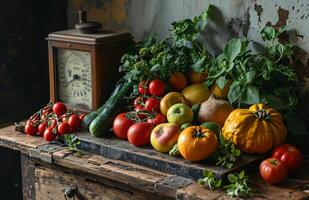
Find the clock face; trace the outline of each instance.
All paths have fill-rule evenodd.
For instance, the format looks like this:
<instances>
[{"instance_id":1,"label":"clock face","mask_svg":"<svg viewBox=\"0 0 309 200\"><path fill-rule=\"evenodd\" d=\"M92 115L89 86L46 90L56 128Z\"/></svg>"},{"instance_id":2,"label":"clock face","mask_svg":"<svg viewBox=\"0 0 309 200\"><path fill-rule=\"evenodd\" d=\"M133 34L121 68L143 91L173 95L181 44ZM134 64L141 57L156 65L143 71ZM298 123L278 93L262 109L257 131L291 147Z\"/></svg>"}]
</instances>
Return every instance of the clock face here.
<instances>
[{"instance_id":1,"label":"clock face","mask_svg":"<svg viewBox=\"0 0 309 200\"><path fill-rule=\"evenodd\" d=\"M67 49L63 49L59 48L56 55L57 71L57 94L58 100L63 102L76 109L88 110L92 110L92 98L91 75L91 71L90 52L74 50Z\"/></svg>"}]
</instances>

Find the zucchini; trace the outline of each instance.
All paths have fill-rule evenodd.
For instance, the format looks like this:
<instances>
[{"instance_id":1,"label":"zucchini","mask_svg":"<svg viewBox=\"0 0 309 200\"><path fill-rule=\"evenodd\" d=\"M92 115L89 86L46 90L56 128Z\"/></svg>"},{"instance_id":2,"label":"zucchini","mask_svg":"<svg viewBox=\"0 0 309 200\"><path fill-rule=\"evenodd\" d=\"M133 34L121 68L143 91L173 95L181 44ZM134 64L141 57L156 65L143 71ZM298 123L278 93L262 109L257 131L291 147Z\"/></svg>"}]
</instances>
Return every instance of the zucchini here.
<instances>
[{"instance_id":1,"label":"zucchini","mask_svg":"<svg viewBox=\"0 0 309 200\"><path fill-rule=\"evenodd\" d=\"M179 156L181 155L178 148L178 144L177 142L169 152L169 156L170 155L174 157Z\"/></svg>"},{"instance_id":2,"label":"zucchini","mask_svg":"<svg viewBox=\"0 0 309 200\"><path fill-rule=\"evenodd\" d=\"M125 96L132 87L133 86L132 82L124 82L124 83L120 90L113 96L103 105L104 107L98 115L91 123L89 127L89 130L92 135L96 137L101 137L105 135L107 131L111 128L114 118L120 113L122 109L124 104L123 101Z\"/></svg>"},{"instance_id":3,"label":"zucchini","mask_svg":"<svg viewBox=\"0 0 309 200\"><path fill-rule=\"evenodd\" d=\"M92 121L98 116L100 112L102 112L105 107L105 104L103 105L95 111L92 112L88 114L83 118L82 125L83 128L88 129ZM120 79L117 83L110 97L110 99L119 92L122 87L124 84L124 79ZM108 99L107 101L109 101Z\"/></svg>"}]
</instances>

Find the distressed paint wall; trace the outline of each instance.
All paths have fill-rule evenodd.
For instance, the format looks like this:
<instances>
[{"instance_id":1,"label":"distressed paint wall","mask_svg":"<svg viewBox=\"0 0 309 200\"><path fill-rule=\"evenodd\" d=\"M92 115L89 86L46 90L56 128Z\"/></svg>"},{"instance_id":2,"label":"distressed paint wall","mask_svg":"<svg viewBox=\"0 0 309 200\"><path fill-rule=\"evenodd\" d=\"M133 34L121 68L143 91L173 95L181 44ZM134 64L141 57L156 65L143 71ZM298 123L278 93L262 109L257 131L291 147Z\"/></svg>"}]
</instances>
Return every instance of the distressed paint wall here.
<instances>
[{"instance_id":1,"label":"distressed paint wall","mask_svg":"<svg viewBox=\"0 0 309 200\"><path fill-rule=\"evenodd\" d=\"M126 0L68 0L68 21L69 27L73 27L77 20L77 16L74 12L79 9L84 9L88 10L89 19L100 21L105 28L117 30L129 30L138 41L151 33L156 33L162 37L167 35L172 21L193 17L205 9L212 3L216 8L212 14L205 34L207 47L210 52L215 55L221 51L225 43L233 36L246 36L259 43L263 43L258 32L267 24L277 27L283 25L287 25L293 41L299 48L297 50L297 56L299 60L299 73L306 92L303 96L301 100L300 112L307 125L309 125L309 106L307 106L309 99L309 0L219 0Z\"/></svg>"}]
</instances>

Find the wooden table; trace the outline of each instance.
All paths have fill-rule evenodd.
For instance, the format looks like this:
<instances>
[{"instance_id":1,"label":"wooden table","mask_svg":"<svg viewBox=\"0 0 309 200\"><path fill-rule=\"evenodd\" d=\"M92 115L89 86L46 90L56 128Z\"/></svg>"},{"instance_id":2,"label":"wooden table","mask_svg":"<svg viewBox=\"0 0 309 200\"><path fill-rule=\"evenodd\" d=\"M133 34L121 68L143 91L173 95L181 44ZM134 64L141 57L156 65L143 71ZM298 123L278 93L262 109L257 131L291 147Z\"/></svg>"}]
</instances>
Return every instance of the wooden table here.
<instances>
[{"instance_id":1,"label":"wooden table","mask_svg":"<svg viewBox=\"0 0 309 200\"><path fill-rule=\"evenodd\" d=\"M54 199L59 200L64 199L64 193L69 191L68 187L75 188L79 191L75 193L76 199L132 199L136 200L141 199L174 199L189 200L232 199L225 195L224 191L211 191L190 179L175 175L162 172L137 165L84 152L81 156L69 151L64 147L57 145L47 144L42 138L30 136L15 132L15 126L8 126L0 129L0 146L19 151L21 155L23 194L24 199ZM309 199L309 161L307 158L302 169L291 175L288 180L279 186L273 186L266 184L261 180L256 172L251 176L254 183L253 187L256 193L252 199Z\"/></svg>"}]
</instances>

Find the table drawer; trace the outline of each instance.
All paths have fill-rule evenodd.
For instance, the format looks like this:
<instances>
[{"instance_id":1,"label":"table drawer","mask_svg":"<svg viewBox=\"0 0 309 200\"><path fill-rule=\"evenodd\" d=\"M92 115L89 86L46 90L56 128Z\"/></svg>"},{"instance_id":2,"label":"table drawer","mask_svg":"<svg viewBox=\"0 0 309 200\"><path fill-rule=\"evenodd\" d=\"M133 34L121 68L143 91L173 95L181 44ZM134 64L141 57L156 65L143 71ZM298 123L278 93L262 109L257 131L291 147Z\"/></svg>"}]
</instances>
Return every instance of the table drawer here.
<instances>
[{"instance_id":1,"label":"table drawer","mask_svg":"<svg viewBox=\"0 0 309 200\"><path fill-rule=\"evenodd\" d=\"M136 192L138 193L126 191L106 185L96 183L85 179L80 177L77 177L71 174L58 171L45 167L39 167L35 168L35 200L65 200L65 192L70 193L67 188L76 186L77 191L75 194L75 200L124 200L135 199L133 200L142 199L149 199L149 197L144 196L141 192ZM71 199L68 196L67 194L67 200Z\"/></svg>"}]
</instances>

